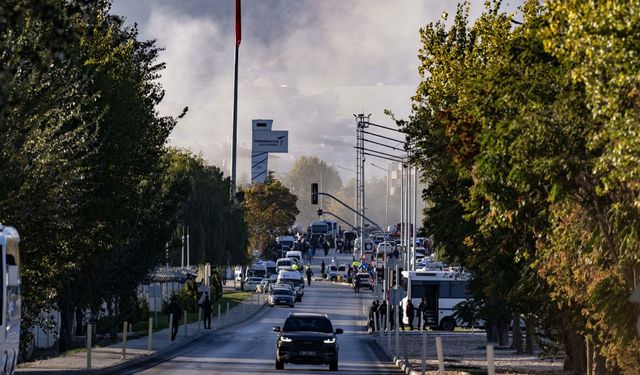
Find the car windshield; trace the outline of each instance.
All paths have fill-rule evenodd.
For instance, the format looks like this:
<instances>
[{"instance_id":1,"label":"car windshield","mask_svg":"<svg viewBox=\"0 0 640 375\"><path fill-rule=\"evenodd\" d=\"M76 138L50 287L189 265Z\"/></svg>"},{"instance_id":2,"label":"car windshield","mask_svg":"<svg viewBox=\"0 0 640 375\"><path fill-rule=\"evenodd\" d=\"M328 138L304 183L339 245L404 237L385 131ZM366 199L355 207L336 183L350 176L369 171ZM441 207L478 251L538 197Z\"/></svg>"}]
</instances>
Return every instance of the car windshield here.
<instances>
[{"instance_id":1,"label":"car windshield","mask_svg":"<svg viewBox=\"0 0 640 375\"><path fill-rule=\"evenodd\" d=\"M292 292L290 290L282 289L277 289L273 291L273 295L292 295Z\"/></svg>"},{"instance_id":2,"label":"car windshield","mask_svg":"<svg viewBox=\"0 0 640 375\"><path fill-rule=\"evenodd\" d=\"M320 317L289 317L286 321L282 330L286 332L297 331L311 331L316 332L329 333L333 332L333 329L331 323L328 319Z\"/></svg>"},{"instance_id":3,"label":"car windshield","mask_svg":"<svg viewBox=\"0 0 640 375\"><path fill-rule=\"evenodd\" d=\"M371 276L367 275L357 275L358 278L362 280L365 279L367 279Z\"/></svg>"}]
</instances>

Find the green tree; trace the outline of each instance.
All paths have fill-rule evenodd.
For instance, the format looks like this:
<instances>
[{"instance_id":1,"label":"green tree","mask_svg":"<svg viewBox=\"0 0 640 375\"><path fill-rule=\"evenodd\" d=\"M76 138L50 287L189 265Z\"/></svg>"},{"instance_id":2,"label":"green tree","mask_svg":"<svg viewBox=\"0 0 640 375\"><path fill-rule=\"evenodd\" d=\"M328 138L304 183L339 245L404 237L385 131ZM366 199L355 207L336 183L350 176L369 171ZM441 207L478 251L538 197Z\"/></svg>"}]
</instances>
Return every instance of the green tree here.
<instances>
[{"instance_id":1,"label":"green tree","mask_svg":"<svg viewBox=\"0 0 640 375\"><path fill-rule=\"evenodd\" d=\"M295 161L284 182L291 192L299 197L298 206L298 213L295 222L305 227L313 221L318 220L317 212L318 206L312 205L310 200L312 183L317 183L322 185L321 190L327 193L334 194L342 187L342 182L336 169L317 157L313 156L302 156ZM324 203L326 198L322 198Z\"/></svg>"},{"instance_id":2,"label":"green tree","mask_svg":"<svg viewBox=\"0 0 640 375\"><path fill-rule=\"evenodd\" d=\"M251 249L264 250L268 244L274 241L277 236L285 234L292 227L299 212L296 206L299 197L293 194L278 180L274 178L272 173L269 173L264 183L259 184L255 184L245 191L244 210L249 236L249 242Z\"/></svg>"}]
</instances>

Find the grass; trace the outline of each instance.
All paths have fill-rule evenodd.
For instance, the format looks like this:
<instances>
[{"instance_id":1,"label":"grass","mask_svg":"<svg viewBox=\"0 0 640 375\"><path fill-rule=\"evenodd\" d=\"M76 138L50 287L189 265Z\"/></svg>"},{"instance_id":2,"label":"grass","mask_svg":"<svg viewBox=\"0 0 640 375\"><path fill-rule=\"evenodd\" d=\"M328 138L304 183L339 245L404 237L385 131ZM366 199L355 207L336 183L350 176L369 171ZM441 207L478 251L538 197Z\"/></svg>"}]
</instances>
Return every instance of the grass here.
<instances>
[{"instance_id":1,"label":"grass","mask_svg":"<svg viewBox=\"0 0 640 375\"><path fill-rule=\"evenodd\" d=\"M218 306L220 306L220 314L224 315L226 312L227 301L229 304L229 309L233 309L232 308L251 296L251 292L233 291L225 291L221 299L212 303L212 318L216 318L218 314ZM163 312L157 312L157 323L155 320L155 313L150 317L154 317L154 326L153 330L156 331L168 328L168 316ZM134 324L133 329L134 332L139 332L146 333L148 329L148 320ZM187 319L188 323L198 322L199 314L196 310L195 312L187 312ZM182 326L184 317L181 317L181 324Z\"/></svg>"}]
</instances>

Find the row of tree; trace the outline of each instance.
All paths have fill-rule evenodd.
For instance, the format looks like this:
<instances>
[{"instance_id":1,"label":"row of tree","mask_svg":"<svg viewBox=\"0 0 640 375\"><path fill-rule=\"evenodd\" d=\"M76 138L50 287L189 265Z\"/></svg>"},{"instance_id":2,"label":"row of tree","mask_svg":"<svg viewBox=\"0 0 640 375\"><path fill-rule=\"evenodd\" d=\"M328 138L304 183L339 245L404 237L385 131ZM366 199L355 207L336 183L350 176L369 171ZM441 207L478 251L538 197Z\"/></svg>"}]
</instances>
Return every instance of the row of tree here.
<instances>
[{"instance_id":1,"label":"row of tree","mask_svg":"<svg viewBox=\"0 0 640 375\"><path fill-rule=\"evenodd\" d=\"M157 80L164 64L157 61L159 50L152 41L140 41L135 27L125 27L121 19L108 14L110 1L6 0L0 3L0 175L0 222L17 227L21 235L23 317L22 322L23 344L30 343L29 330L34 324L49 325L46 312L55 309L62 313L61 350L70 345L75 311L91 311L114 317L113 333L127 307L136 297L136 289L159 264L170 262L180 251L183 228L189 227L196 262L205 261L217 264L246 263L247 238L242 210L230 197L230 183L217 168L186 152L166 148L167 137L186 110L177 117L159 117L156 107L165 95Z\"/></svg>"},{"instance_id":2,"label":"row of tree","mask_svg":"<svg viewBox=\"0 0 640 375\"><path fill-rule=\"evenodd\" d=\"M505 333L512 316L525 315L528 332L551 338L568 354L567 367L582 374L589 357L599 373L635 373L640 366L640 342L635 328L640 310L628 300L640 280L640 132L640 92L638 47L640 40L640 4L636 1L622 3L615 1L585 2L574 0L527 1L521 9L522 21L500 10L500 1L489 2L484 13L470 24L467 3L460 5L452 23L446 17L421 29L420 72L421 81L413 101L413 113L407 121L397 121L416 149L415 160L430 179L423 196L430 204L424 226L435 238L442 256L460 264L474 273L473 292L478 298L482 318ZM516 334L516 347L523 347Z\"/></svg>"}]
</instances>

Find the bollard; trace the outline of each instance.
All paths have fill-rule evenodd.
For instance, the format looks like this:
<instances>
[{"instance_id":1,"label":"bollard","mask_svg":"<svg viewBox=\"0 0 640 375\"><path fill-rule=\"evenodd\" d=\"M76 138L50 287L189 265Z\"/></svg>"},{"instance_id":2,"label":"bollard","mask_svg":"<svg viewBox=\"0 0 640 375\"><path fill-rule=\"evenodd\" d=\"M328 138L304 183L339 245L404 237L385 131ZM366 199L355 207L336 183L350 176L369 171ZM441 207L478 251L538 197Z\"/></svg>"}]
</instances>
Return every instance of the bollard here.
<instances>
[{"instance_id":1,"label":"bollard","mask_svg":"<svg viewBox=\"0 0 640 375\"><path fill-rule=\"evenodd\" d=\"M377 322L378 324L376 317L374 316L374 325L373 329L374 327L374 331L375 333L378 329L377 324L378 326Z\"/></svg>"},{"instance_id":2,"label":"bollard","mask_svg":"<svg viewBox=\"0 0 640 375\"><path fill-rule=\"evenodd\" d=\"M202 325L202 308L199 308L198 311L198 330L200 330Z\"/></svg>"},{"instance_id":3,"label":"bollard","mask_svg":"<svg viewBox=\"0 0 640 375\"><path fill-rule=\"evenodd\" d=\"M421 371L422 375L425 375L426 373L426 333L423 329L421 334L422 336L422 364Z\"/></svg>"},{"instance_id":4,"label":"bollard","mask_svg":"<svg viewBox=\"0 0 640 375\"><path fill-rule=\"evenodd\" d=\"M226 307L225 322L227 322L228 324L229 318L229 302L227 302Z\"/></svg>"},{"instance_id":5,"label":"bollard","mask_svg":"<svg viewBox=\"0 0 640 375\"><path fill-rule=\"evenodd\" d=\"M92 337L92 327L91 323L88 323L87 326L86 348L87 350L87 369L91 369L92 366L91 361L91 357Z\"/></svg>"},{"instance_id":6,"label":"bollard","mask_svg":"<svg viewBox=\"0 0 640 375\"><path fill-rule=\"evenodd\" d=\"M169 316L169 336L171 342L172 333L173 321L173 314L172 312Z\"/></svg>"},{"instance_id":7,"label":"bollard","mask_svg":"<svg viewBox=\"0 0 640 375\"><path fill-rule=\"evenodd\" d=\"M187 337L188 335L187 331L188 323L187 311L185 309L184 314L184 336Z\"/></svg>"},{"instance_id":8,"label":"bollard","mask_svg":"<svg viewBox=\"0 0 640 375\"><path fill-rule=\"evenodd\" d=\"M445 374L444 369L443 348L442 350L442 340L440 336L439 336L437 337L436 338L436 349L438 362L439 372L440 375L444 375Z\"/></svg>"},{"instance_id":9,"label":"bollard","mask_svg":"<svg viewBox=\"0 0 640 375\"><path fill-rule=\"evenodd\" d=\"M494 351L494 347L492 344L488 344L487 347L487 367L488 375L495 375Z\"/></svg>"},{"instance_id":10,"label":"bollard","mask_svg":"<svg viewBox=\"0 0 640 375\"><path fill-rule=\"evenodd\" d=\"M126 360L126 351L128 323L126 320L123 324L123 334L122 351L122 355L121 355L123 360Z\"/></svg>"},{"instance_id":11,"label":"bollard","mask_svg":"<svg viewBox=\"0 0 640 375\"><path fill-rule=\"evenodd\" d=\"M153 320L155 320L151 317L149 318L148 331L148 350L149 352L152 351L152 345L153 327Z\"/></svg>"},{"instance_id":12,"label":"bollard","mask_svg":"<svg viewBox=\"0 0 640 375\"><path fill-rule=\"evenodd\" d=\"M218 308L217 313L218 321L220 324L221 318L221 306L222 305L218 304Z\"/></svg>"},{"instance_id":13,"label":"bollard","mask_svg":"<svg viewBox=\"0 0 640 375\"><path fill-rule=\"evenodd\" d=\"M391 347L391 327L390 322L391 324L391 319L388 315L387 319L389 322L389 328L387 332L387 349L390 353Z\"/></svg>"}]
</instances>

